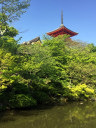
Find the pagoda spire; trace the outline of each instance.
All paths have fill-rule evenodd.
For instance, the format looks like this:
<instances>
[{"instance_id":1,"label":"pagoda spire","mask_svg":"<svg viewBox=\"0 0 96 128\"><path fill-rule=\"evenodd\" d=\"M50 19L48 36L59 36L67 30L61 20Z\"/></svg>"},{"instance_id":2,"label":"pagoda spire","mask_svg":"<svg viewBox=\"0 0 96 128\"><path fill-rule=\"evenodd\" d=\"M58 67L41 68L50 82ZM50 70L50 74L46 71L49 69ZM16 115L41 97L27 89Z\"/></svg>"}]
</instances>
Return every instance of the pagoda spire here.
<instances>
[{"instance_id":1,"label":"pagoda spire","mask_svg":"<svg viewBox=\"0 0 96 128\"><path fill-rule=\"evenodd\" d=\"M63 20L63 9L61 12L61 23L60 27L64 27Z\"/></svg>"},{"instance_id":2,"label":"pagoda spire","mask_svg":"<svg viewBox=\"0 0 96 128\"><path fill-rule=\"evenodd\" d=\"M61 24L63 24L63 9L61 12Z\"/></svg>"}]
</instances>

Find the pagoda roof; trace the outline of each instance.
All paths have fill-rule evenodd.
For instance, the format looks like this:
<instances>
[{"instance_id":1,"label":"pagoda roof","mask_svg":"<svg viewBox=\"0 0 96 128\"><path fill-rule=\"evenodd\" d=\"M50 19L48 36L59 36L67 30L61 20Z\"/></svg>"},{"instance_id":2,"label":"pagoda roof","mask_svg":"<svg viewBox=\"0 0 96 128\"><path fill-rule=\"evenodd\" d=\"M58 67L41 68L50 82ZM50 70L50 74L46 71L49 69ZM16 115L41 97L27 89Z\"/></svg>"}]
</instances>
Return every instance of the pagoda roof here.
<instances>
[{"instance_id":1,"label":"pagoda roof","mask_svg":"<svg viewBox=\"0 0 96 128\"><path fill-rule=\"evenodd\" d=\"M62 24L61 24L59 28L53 31L47 33L47 35L54 37L55 37L59 35L64 35L65 34L70 35L70 37L77 35L78 33L75 32L69 29Z\"/></svg>"}]
</instances>

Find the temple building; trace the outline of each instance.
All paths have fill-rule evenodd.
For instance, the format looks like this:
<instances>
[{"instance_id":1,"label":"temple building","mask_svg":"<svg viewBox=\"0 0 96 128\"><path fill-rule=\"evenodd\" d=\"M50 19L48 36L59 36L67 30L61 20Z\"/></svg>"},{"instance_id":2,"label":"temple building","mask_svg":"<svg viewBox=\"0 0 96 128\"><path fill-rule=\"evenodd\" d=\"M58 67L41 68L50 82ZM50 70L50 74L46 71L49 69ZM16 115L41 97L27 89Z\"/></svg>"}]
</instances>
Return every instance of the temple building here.
<instances>
[{"instance_id":1,"label":"temple building","mask_svg":"<svg viewBox=\"0 0 96 128\"><path fill-rule=\"evenodd\" d=\"M21 44L28 45L33 44L31 45L36 44L40 44L41 46L42 41L41 43L40 37L37 37L29 41L25 42L24 42Z\"/></svg>"},{"instance_id":2,"label":"temple building","mask_svg":"<svg viewBox=\"0 0 96 128\"><path fill-rule=\"evenodd\" d=\"M57 37L59 35L64 35L65 34L70 35L70 37L77 35L78 33L75 32L71 30L64 26L63 21L63 10L61 13L61 24L59 28L53 31L47 33L47 35L54 37Z\"/></svg>"}]
</instances>

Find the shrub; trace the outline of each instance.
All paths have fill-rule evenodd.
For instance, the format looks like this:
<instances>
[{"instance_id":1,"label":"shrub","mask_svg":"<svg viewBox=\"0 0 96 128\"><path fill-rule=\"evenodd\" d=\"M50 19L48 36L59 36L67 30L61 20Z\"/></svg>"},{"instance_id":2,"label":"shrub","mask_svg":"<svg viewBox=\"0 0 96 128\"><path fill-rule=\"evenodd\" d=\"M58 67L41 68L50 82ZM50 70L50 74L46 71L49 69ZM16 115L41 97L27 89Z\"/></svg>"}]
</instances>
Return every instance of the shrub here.
<instances>
[{"instance_id":1,"label":"shrub","mask_svg":"<svg viewBox=\"0 0 96 128\"><path fill-rule=\"evenodd\" d=\"M15 94L11 100L9 100L10 106L10 108L23 108L36 106L37 103L35 99L30 96L22 94L17 94L16 96Z\"/></svg>"},{"instance_id":2,"label":"shrub","mask_svg":"<svg viewBox=\"0 0 96 128\"><path fill-rule=\"evenodd\" d=\"M72 88L70 88L71 93L70 91L69 96L70 97L72 98L73 96L73 98L78 100L85 99L89 99L90 98L95 94L94 89L90 88L85 84L80 84L82 85L78 85Z\"/></svg>"}]
</instances>

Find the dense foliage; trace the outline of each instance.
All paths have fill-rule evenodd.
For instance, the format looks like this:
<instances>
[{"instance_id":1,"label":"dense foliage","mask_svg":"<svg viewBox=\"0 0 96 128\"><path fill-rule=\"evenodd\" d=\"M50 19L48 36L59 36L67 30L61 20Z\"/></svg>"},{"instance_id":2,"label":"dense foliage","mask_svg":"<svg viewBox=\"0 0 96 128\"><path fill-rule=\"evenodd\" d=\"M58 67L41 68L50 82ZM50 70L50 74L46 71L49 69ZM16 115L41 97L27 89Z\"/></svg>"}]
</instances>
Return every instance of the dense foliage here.
<instances>
[{"instance_id":1,"label":"dense foliage","mask_svg":"<svg viewBox=\"0 0 96 128\"><path fill-rule=\"evenodd\" d=\"M9 31L2 37L0 37L0 108L21 108L32 107L41 104L58 103L62 102L66 100L85 100L96 97L95 96L96 80L96 47L92 44L87 44L79 42L75 42L67 39L68 37L67 35L61 36L59 36L55 38L44 38L43 42L41 45L37 43L38 44L31 45L17 44L17 43L13 37L17 32L18 31L13 28L9 27ZM10 37L12 31L14 31L15 30L14 34Z\"/></svg>"}]
</instances>

